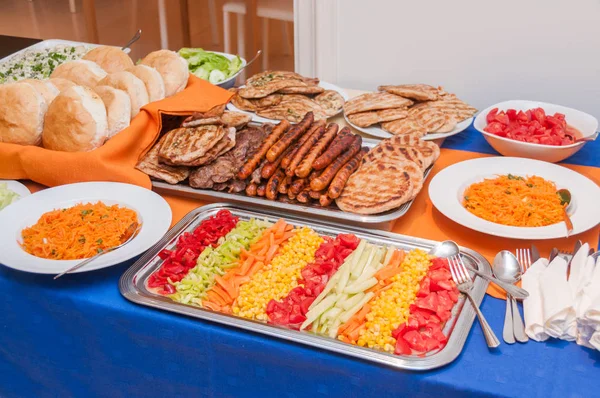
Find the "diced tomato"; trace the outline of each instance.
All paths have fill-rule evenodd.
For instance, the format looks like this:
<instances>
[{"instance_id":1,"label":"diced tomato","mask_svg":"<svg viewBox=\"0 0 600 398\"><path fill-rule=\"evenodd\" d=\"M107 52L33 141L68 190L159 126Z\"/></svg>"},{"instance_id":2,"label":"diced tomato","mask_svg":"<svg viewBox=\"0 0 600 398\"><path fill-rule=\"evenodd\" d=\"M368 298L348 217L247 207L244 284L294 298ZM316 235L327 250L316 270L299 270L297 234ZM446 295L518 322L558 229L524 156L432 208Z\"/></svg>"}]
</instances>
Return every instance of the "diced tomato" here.
<instances>
[{"instance_id":1,"label":"diced tomato","mask_svg":"<svg viewBox=\"0 0 600 398\"><path fill-rule=\"evenodd\" d=\"M419 290L417 296L420 297L424 297L430 294L430 278L426 276L421 282Z\"/></svg>"},{"instance_id":2,"label":"diced tomato","mask_svg":"<svg viewBox=\"0 0 600 398\"><path fill-rule=\"evenodd\" d=\"M342 245L349 249L354 250L357 248L360 241L355 235L351 234L339 234L338 237L341 245Z\"/></svg>"},{"instance_id":3,"label":"diced tomato","mask_svg":"<svg viewBox=\"0 0 600 398\"><path fill-rule=\"evenodd\" d=\"M493 122L495 119L495 117L498 112L498 108L493 108L488 114L486 117L486 120L488 124Z\"/></svg>"},{"instance_id":4,"label":"diced tomato","mask_svg":"<svg viewBox=\"0 0 600 398\"><path fill-rule=\"evenodd\" d=\"M440 347L440 342L437 340L433 338L427 338L425 339L424 340L425 346L425 350L423 351L427 352L431 351Z\"/></svg>"},{"instance_id":5,"label":"diced tomato","mask_svg":"<svg viewBox=\"0 0 600 398\"><path fill-rule=\"evenodd\" d=\"M423 338L419 332L415 330L406 332L403 337L404 341L405 340L409 347L416 351L421 352L425 352L426 350L425 342Z\"/></svg>"},{"instance_id":6,"label":"diced tomato","mask_svg":"<svg viewBox=\"0 0 600 398\"><path fill-rule=\"evenodd\" d=\"M394 349L394 354L399 355L411 355L412 351L410 347L403 337L401 338L396 340L395 351Z\"/></svg>"},{"instance_id":7,"label":"diced tomato","mask_svg":"<svg viewBox=\"0 0 600 398\"><path fill-rule=\"evenodd\" d=\"M510 120L509 119L508 115L503 112L501 112L495 116L494 120L497 122L501 123L501 124L506 126L509 125Z\"/></svg>"}]
</instances>

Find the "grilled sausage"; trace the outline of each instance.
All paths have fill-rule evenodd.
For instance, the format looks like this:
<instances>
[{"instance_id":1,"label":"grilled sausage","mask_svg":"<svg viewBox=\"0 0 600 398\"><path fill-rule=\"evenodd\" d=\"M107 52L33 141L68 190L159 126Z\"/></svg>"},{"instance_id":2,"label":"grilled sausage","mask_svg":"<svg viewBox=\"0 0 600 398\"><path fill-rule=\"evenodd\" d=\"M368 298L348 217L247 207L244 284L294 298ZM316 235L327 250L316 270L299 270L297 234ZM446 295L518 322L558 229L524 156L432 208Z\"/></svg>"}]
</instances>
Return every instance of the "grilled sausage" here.
<instances>
[{"instance_id":1,"label":"grilled sausage","mask_svg":"<svg viewBox=\"0 0 600 398\"><path fill-rule=\"evenodd\" d=\"M289 189L287 194L289 199L293 201L294 200L296 199L296 194L292 193Z\"/></svg>"},{"instance_id":2,"label":"grilled sausage","mask_svg":"<svg viewBox=\"0 0 600 398\"><path fill-rule=\"evenodd\" d=\"M264 182L260 184L259 184L257 188L257 195L260 197L264 197L266 193L266 183Z\"/></svg>"},{"instance_id":3,"label":"grilled sausage","mask_svg":"<svg viewBox=\"0 0 600 398\"><path fill-rule=\"evenodd\" d=\"M266 190L266 195L267 199L274 200L277 198L278 191L278 187L285 177L284 170L278 169L271 177L267 183Z\"/></svg>"},{"instance_id":4,"label":"grilled sausage","mask_svg":"<svg viewBox=\"0 0 600 398\"><path fill-rule=\"evenodd\" d=\"M317 200L326 192L322 191L319 191L309 190L309 196L313 199Z\"/></svg>"},{"instance_id":5,"label":"grilled sausage","mask_svg":"<svg viewBox=\"0 0 600 398\"><path fill-rule=\"evenodd\" d=\"M313 133L321 127L325 125L325 120L320 120L313 123L307 131L307 132L300 137L297 142L293 144L293 149L283 158L281 163L281 167L285 169L289 166L292 160L302 145L310 138Z\"/></svg>"},{"instance_id":6,"label":"grilled sausage","mask_svg":"<svg viewBox=\"0 0 600 398\"><path fill-rule=\"evenodd\" d=\"M362 148L359 152L352 157L337 173L333 179L330 184L327 192L327 196L331 199L335 199L340 196L348 180L351 175L359 166L361 161L364 156L369 150L368 148Z\"/></svg>"},{"instance_id":7,"label":"grilled sausage","mask_svg":"<svg viewBox=\"0 0 600 398\"><path fill-rule=\"evenodd\" d=\"M296 176L303 178L308 176L312 169L312 165L315 159L326 149L329 144L335 137L337 133L338 129L338 124L329 124L325 132L317 142L310 150L308 153L302 160L298 166L295 171Z\"/></svg>"},{"instance_id":8,"label":"grilled sausage","mask_svg":"<svg viewBox=\"0 0 600 398\"><path fill-rule=\"evenodd\" d=\"M303 134L304 134L309 127L314 121L314 117L313 112L308 112L302 120L283 135L279 141L275 142L266 153L266 156L269 161L273 162L296 140Z\"/></svg>"},{"instance_id":9,"label":"grilled sausage","mask_svg":"<svg viewBox=\"0 0 600 398\"><path fill-rule=\"evenodd\" d=\"M333 141L329 147L314 161L312 165L314 169L318 170L322 170L326 167L350 145L351 145L355 136L345 127L338 135Z\"/></svg>"},{"instance_id":10,"label":"grilled sausage","mask_svg":"<svg viewBox=\"0 0 600 398\"><path fill-rule=\"evenodd\" d=\"M295 176L295 171L298 166L305 156L316 144L325 131L325 127L320 127L319 129L315 130L311 136L298 149L292 160L286 170L286 175L291 176Z\"/></svg>"},{"instance_id":11,"label":"grilled sausage","mask_svg":"<svg viewBox=\"0 0 600 398\"><path fill-rule=\"evenodd\" d=\"M308 184L309 183L308 179L304 178L300 178L302 179L295 179L291 184L290 189L289 187L289 192L291 192L295 195L299 194Z\"/></svg>"},{"instance_id":12,"label":"grilled sausage","mask_svg":"<svg viewBox=\"0 0 600 398\"><path fill-rule=\"evenodd\" d=\"M292 177L286 177L280 184L278 188L278 192L281 194L287 194L288 191L290 187L292 179Z\"/></svg>"},{"instance_id":13,"label":"grilled sausage","mask_svg":"<svg viewBox=\"0 0 600 398\"><path fill-rule=\"evenodd\" d=\"M348 150L339 156L322 172L320 176L311 181L310 185L311 189L317 191L324 190L342 167L345 163L349 161L355 154L359 152L361 148L360 145L361 140L359 136L356 136L354 141L351 145Z\"/></svg>"},{"instance_id":14,"label":"grilled sausage","mask_svg":"<svg viewBox=\"0 0 600 398\"><path fill-rule=\"evenodd\" d=\"M310 201L310 198L308 190L304 189L301 193L296 196L296 199L298 202L306 204L307 203Z\"/></svg>"},{"instance_id":15,"label":"grilled sausage","mask_svg":"<svg viewBox=\"0 0 600 398\"><path fill-rule=\"evenodd\" d=\"M286 120L282 120L278 125L274 127L272 131L259 148L254 155L250 157L240 169L237 175L238 179L244 180L244 179L248 178L260 163L262 159L271 147L276 143L279 138L290 125L290 123Z\"/></svg>"},{"instance_id":16,"label":"grilled sausage","mask_svg":"<svg viewBox=\"0 0 600 398\"><path fill-rule=\"evenodd\" d=\"M257 195L257 184L253 183L249 183L251 184L248 184L245 190L246 195L251 196L253 196L252 197Z\"/></svg>"},{"instance_id":17,"label":"grilled sausage","mask_svg":"<svg viewBox=\"0 0 600 398\"><path fill-rule=\"evenodd\" d=\"M326 207L330 205L333 201L334 200L327 195L328 194L322 194L319 199L319 203L322 207Z\"/></svg>"}]
</instances>

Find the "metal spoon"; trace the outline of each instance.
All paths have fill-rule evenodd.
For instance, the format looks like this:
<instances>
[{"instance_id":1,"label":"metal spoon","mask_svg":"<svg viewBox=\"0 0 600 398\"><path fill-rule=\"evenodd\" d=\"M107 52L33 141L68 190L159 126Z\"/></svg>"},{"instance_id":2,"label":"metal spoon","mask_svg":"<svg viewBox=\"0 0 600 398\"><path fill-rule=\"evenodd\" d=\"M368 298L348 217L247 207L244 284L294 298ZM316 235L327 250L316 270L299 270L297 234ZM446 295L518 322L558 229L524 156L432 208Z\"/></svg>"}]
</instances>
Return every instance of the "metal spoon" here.
<instances>
[{"instance_id":1,"label":"metal spoon","mask_svg":"<svg viewBox=\"0 0 600 398\"><path fill-rule=\"evenodd\" d=\"M516 298L523 299L528 297L528 292L521 288L510 283L507 283L473 268L465 263L467 269L480 277L489 281L495 284L502 289ZM459 246L453 241L448 240L439 243L430 250L429 254L442 258L448 258L459 253L460 251Z\"/></svg>"},{"instance_id":2,"label":"metal spoon","mask_svg":"<svg viewBox=\"0 0 600 398\"><path fill-rule=\"evenodd\" d=\"M597 132L591 136L585 137L576 138L573 143L586 142L588 142L595 141L598 136L599 133Z\"/></svg>"},{"instance_id":3,"label":"metal spoon","mask_svg":"<svg viewBox=\"0 0 600 398\"><path fill-rule=\"evenodd\" d=\"M117 246L109 248L99 253L94 256L84 260L80 262L74 266L61 273L57 275L53 278L55 280L68 273L70 273L90 263L99 257L105 254L113 251L125 245L135 238L138 234L141 229L141 225L134 221L120 237L121 244Z\"/></svg>"},{"instance_id":4,"label":"metal spoon","mask_svg":"<svg viewBox=\"0 0 600 398\"><path fill-rule=\"evenodd\" d=\"M529 339L525 332L525 328L515 299L507 292L507 306L505 316L505 324L503 332L503 338L509 344L515 343L514 339L520 342L527 342ZM497 278L505 282L513 284L519 280L522 273L522 269L516 257L510 251L504 250L497 254L494 260L492 268L494 273ZM513 336L510 336L511 332L511 326Z\"/></svg>"},{"instance_id":5,"label":"metal spoon","mask_svg":"<svg viewBox=\"0 0 600 398\"><path fill-rule=\"evenodd\" d=\"M567 204L566 208L563 209L563 218L567 228L567 232L566 237L568 238L573 231L573 224L568 213L568 211L571 205L572 195L568 189L559 189L557 193L561 201L561 205Z\"/></svg>"},{"instance_id":6,"label":"metal spoon","mask_svg":"<svg viewBox=\"0 0 600 398\"><path fill-rule=\"evenodd\" d=\"M262 50L258 50L254 57L241 68L235 73L239 73L242 71L250 65L255 61L256 61L261 54L262 54Z\"/></svg>"},{"instance_id":7,"label":"metal spoon","mask_svg":"<svg viewBox=\"0 0 600 398\"><path fill-rule=\"evenodd\" d=\"M130 47L130 46L141 38L142 31L143 30L139 29L130 40L131 41L128 41L126 45L122 47L123 52L124 51Z\"/></svg>"}]
</instances>

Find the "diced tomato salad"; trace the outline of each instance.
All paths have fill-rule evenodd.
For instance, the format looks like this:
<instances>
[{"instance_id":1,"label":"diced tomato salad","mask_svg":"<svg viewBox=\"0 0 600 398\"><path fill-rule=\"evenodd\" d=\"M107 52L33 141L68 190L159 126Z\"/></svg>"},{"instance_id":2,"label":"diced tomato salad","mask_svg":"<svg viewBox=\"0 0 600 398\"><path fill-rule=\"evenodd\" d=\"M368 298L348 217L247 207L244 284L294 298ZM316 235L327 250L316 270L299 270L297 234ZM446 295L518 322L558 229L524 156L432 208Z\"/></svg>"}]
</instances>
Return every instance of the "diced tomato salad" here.
<instances>
[{"instance_id":1,"label":"diced tomato salad","mask_svg":"<svg viewBox=\"0 0 600 398\"><path fill-rule=\"evenodd\" d=\"M553 115L546 115L545 111L541 108L537 108L524 111L518 111L514 109L509 109L506 111L499 111L498 108L493 108L486 117L487 125L483 131L502 137L524 142L547 145L560 146L573 144L575 140L580 134L577 129L567 124L564 114L556 113Z\"/></svg>"},{"instance_id":2,"label":"diced tomato salad","mask_svg":"<svg viewBox=\"0 0 600 398\"><path fill-rule=\"evenodd\" d=\"M152 274L148 280L148 286L151 288L159 288L158 293L165 295L175 293L175 287L168 281L175 282L179 281L185 277L191 268L195 266L198 257L207 246L215 246L218 240L234 228L240 218L234 216L227 210L221 210L215 215L205 220L192 232L187 232L181 235L178 239L175 250L163 250L159 253L159 257L164 261L159 270Z\"/></svg>"},{"instance_id":3,"label":"diced tomato salad","mask_svg":"<svg viewBox=\"0 0 600 398\"><path fill-rule=\"evenodd\" d=\"M357 247L360 239L351 234L340 234L334 239L327 236L316 252L314 261L303 268L301 272L301 277L298 281L299 286L291 290L286 297L280 301L272 300L268 303L266 310L269 323L284 326L298 330L306 318L309 307L326 286L328 282L345 260Z\"/></svg>"},{"instance_id":4,"label":"diced tomato salad","mask_svg":"<svg viewBox=\"0 0 600 398\"><path fill-rule=\"evenodd\" d=\"M416 301L410 307L410 317L406 323L401 325L393 331L392 335L396 340L395 354L402 355L423 354L439 348L443 348L448 341L442 330L444 325L450 319L453 306L458 301L459 291L452 279L447 260L440 258L434 258L426 276L421 282Z\"/></svg>"}]
</instances>

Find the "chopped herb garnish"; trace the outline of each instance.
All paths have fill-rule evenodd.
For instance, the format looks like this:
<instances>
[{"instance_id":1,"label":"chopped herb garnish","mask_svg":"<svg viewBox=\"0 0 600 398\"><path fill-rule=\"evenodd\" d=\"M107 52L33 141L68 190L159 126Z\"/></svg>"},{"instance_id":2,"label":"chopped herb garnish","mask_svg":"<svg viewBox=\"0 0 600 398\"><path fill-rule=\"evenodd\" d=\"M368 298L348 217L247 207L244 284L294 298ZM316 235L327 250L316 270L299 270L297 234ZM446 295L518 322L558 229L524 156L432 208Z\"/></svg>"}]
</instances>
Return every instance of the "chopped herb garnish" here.
<instances>
[{"instance_id":1,"label":"chopped herb garnish","mask_svg":"<svg viewBox=\"0 0 600 398\"><path fill-rule=\"evenodd\" d=\"M507 176L509 180L523 180L523 178L518 176L515 176L511 174L507 174L509 175Z\"/></svg>"},{"instance_id":2,"label":"chopped herb garnish","mask_svg":"<svg viewBox=\"0 0 600 398\"><path fill-rule=\"evenodd\" d=\"M96 243L100 245L101 243L102 245L103 241L100 237L100 239L96 240Z\"/></svg>"},{"instance_id":3,"label":"chopped herb garnish","mask_svg":"<svg viewBox=\"0 0 600 398\"><path fill-rule=\"evenodd\" d=\"M103 251L103 249L102 248L98 248L96 251L98 252L96 253L102 253Z\"/></svg>"},{"instance_id":4,"label":"chopped herb garnish","mask_svg":"<svg viewBox=\"0 0 600 398\"><path fill-rule=\"evenodd\" d=\"M467 201L469 201L469 196L464 196L464 199Z\"/></svg>"},{"instance_id":5,"label":"chopped herb garnish","mask_svg":"<svg viewBox=\"0 0 600 398\"><path fill-rule=\"evenodd\" d=\"M507 190L504 192L508 195L509 195L512 193L508 190Z\"/></svg>"},{"instance_id":6,"label":"chopped herb garnish","mask_svg":"<svg viewBox=\"0 0 600 398\"><path fill-rule=\"evenodd\" d=\"M81 213L82 216L85 216L94 212L93 211L92 209L88 209L86 210L82 210Z\"/></svg>"}]
</instances>

